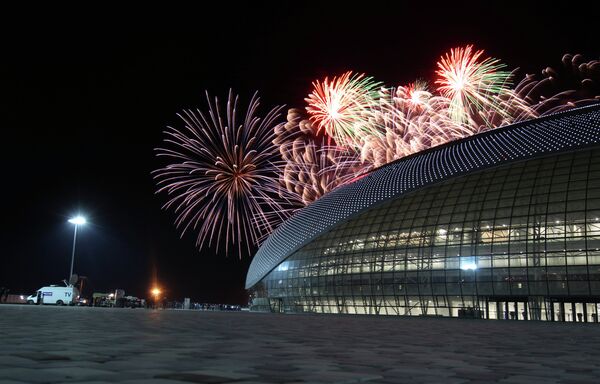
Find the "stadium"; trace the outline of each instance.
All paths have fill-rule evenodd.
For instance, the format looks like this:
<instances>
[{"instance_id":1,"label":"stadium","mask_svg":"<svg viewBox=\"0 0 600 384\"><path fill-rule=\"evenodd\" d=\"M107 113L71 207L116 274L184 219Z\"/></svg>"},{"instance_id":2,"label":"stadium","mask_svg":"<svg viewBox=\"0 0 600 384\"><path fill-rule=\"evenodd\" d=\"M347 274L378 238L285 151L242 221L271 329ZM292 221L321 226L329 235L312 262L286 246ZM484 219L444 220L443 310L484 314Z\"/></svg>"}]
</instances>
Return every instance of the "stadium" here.
<instances>
[{"instance_id":1,"label":"stadium","mask_svg":"<svg viewBox=\"0 0 600 384\"><path fill-rule=\"evenodd\" d=\"M600 105L595 104L496 129L423 151L378 168L350 183L338 188L298 212L273 232L260 247L249 268L245 284L253 299L252 309L278 312L467 317L494 319L598 322L600 301Z\"/></svg>"}]
</instances>

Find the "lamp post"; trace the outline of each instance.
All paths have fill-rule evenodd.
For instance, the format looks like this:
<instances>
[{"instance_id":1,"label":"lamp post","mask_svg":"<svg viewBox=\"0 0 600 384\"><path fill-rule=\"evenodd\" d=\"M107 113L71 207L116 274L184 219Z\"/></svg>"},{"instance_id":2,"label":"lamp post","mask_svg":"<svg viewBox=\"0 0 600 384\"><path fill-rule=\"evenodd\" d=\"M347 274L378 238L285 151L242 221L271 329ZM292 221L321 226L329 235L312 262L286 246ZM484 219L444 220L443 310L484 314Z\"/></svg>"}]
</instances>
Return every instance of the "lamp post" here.
<instances>
[{"instance_id":1,"label":"lamp post","mask_svg":"<svg viewBox=\"0 0 600 384\"><path fill-rule=\"evenodd\" d=\"M75 225L74 230L74 234L72 251L72 255L70 269L70 273L68 277L70 283L71 276L73 276L73 272L74 260L75 250L77 231L79 225L83 225L87 223L85 217L79 215L77 216L72 218L68 220L68 222Z\"/></svg>"},{"instance_id":2,"label":"lamp post","mask_svg":"<svg viewBox=\"0 0 600 384\"><path fill-rule=\"evenodd\" d=\"M158 308L158 300L162 292L161 291L158 287L154 287L151 292L154 297L154 308Z\"/></svg>"}]
</instances>

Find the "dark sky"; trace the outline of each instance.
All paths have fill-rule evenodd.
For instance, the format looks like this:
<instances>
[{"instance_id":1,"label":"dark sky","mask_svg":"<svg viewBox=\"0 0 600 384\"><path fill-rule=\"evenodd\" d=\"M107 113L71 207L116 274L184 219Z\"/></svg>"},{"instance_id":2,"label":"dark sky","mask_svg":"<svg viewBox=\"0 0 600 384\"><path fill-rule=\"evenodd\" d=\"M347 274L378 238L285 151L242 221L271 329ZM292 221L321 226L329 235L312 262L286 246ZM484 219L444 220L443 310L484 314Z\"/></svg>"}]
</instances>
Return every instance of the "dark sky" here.
<instances>
[{"instance_id":1,"label":"dark sky","mask_svg":"<svg viewBox=\"0 0 600 384\"><path fill-rule=\"evenodd\" d=\"M88 277L92 289L98 292L122 287L128 294L145 297L155 274L170 298L190 297L199 301L245 303L244 279L251 258L205 249L200 252L194 246L195 235L180 239L171 212L160 210L166 196L154 196L155 187L150 172L161 164L154 156L154 148L160 146L165 126L179 123L175 114L184 108L204 106L204 90L224 97L231 86L247 101L253 91L259 89L264 109L279 104L301 107L314 79L352 69L366 73L390 85L406 83L420 77L431 80L437 58L450 48L471 42L513 68L519 66L537 74L547 65L558 65L563 52L582 53L589 59L598 57L600 50L593 2L564 2L560 5L497 2L482 9L481 2L441 9L428 2L402 2L325 5L325 1L305 5L251 2L242 7L233 3L198 8L78 9L26 9L3 12L1 27L0 97L2 193L4 205L0 238L0 286L9 286L13 292L30 292L45 284L58 282L68 274L73 228L66 220L79 210L92 222L78 233L75 272Z\"/></svg>"}]
</instances>

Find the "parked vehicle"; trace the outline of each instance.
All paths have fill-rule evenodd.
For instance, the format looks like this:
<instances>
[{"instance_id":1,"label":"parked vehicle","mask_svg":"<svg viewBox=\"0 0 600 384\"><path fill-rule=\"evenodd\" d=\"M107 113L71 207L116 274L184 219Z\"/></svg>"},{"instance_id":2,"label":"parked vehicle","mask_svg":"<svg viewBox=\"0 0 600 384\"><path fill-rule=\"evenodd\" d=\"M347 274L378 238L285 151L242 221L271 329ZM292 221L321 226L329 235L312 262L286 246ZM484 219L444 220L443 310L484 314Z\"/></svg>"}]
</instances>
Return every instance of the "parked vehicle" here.
<instances>
[{"instance_id":1,"label":"parked vehicle","mask_svg":"<svg viewBox=\"0 0 600 384\"><path fill-rule=\"evenodd\" d=\"M41 287L33 294L27 297L27 304L43 304L66 305L72 305L76 303L79 298L79 291L73 285L65 286L50 285L52 286Z\"/></svg>"},{"instance_id":2,"label":"parked vehicle","mask_svg":"<svg viewBox=\"0 0 600 384\"><path fill-rule=\"evenodd\" d=\"M94 292L92 298L92 306L103 307L125 307L127 300L124 295L125 293L123 289L117 289L113 292L107 293Z\"/></svg>"},{"instance_id":3,"label":"parked vehicle","mask_svg":"<svg viewBox=\"0 0 600 384\"><path fill-rule=\"evenodd\" d=\"M73 304L73 305L80 306L89 306L91 305L89 300L85 298L80 296Z\"/></svg>"}]
</instances>

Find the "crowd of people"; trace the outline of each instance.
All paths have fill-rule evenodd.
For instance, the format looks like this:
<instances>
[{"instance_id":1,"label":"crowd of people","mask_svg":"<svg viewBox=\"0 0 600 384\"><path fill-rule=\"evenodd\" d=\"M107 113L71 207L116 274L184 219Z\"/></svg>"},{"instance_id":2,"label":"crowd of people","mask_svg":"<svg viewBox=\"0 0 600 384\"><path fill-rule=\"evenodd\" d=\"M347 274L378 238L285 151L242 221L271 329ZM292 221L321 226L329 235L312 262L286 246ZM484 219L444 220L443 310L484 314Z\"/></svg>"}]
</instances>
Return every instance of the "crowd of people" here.
<instances>
[{"instance_id":1,"label":"crowd of people","mask_svg":"<svg viewBox=\"0 0 600 384\"><path fill-rule=\"evenodd\" d=\"M150 308L177 309L186 309L208 311L241 311L242 309L240 305L221 304L205 303L198 303L194 302L190 303L189 308L185 308L184 302L176 301L169 301L165 300L155 303L153 303L151 299L146 302L148 303L147 307Z\"/></svg>"},{"instance_id":2,"label":"crowd of people","mask_svg":"<svg viewBox=\"0 0 600 384\"><path fill-rule=\"evenodd\" d=\"M191 309L203 310L210 311L241 311L241 306L237 305L220 304L198 303L192 303Z\"/></svg>"}]
</instances>

